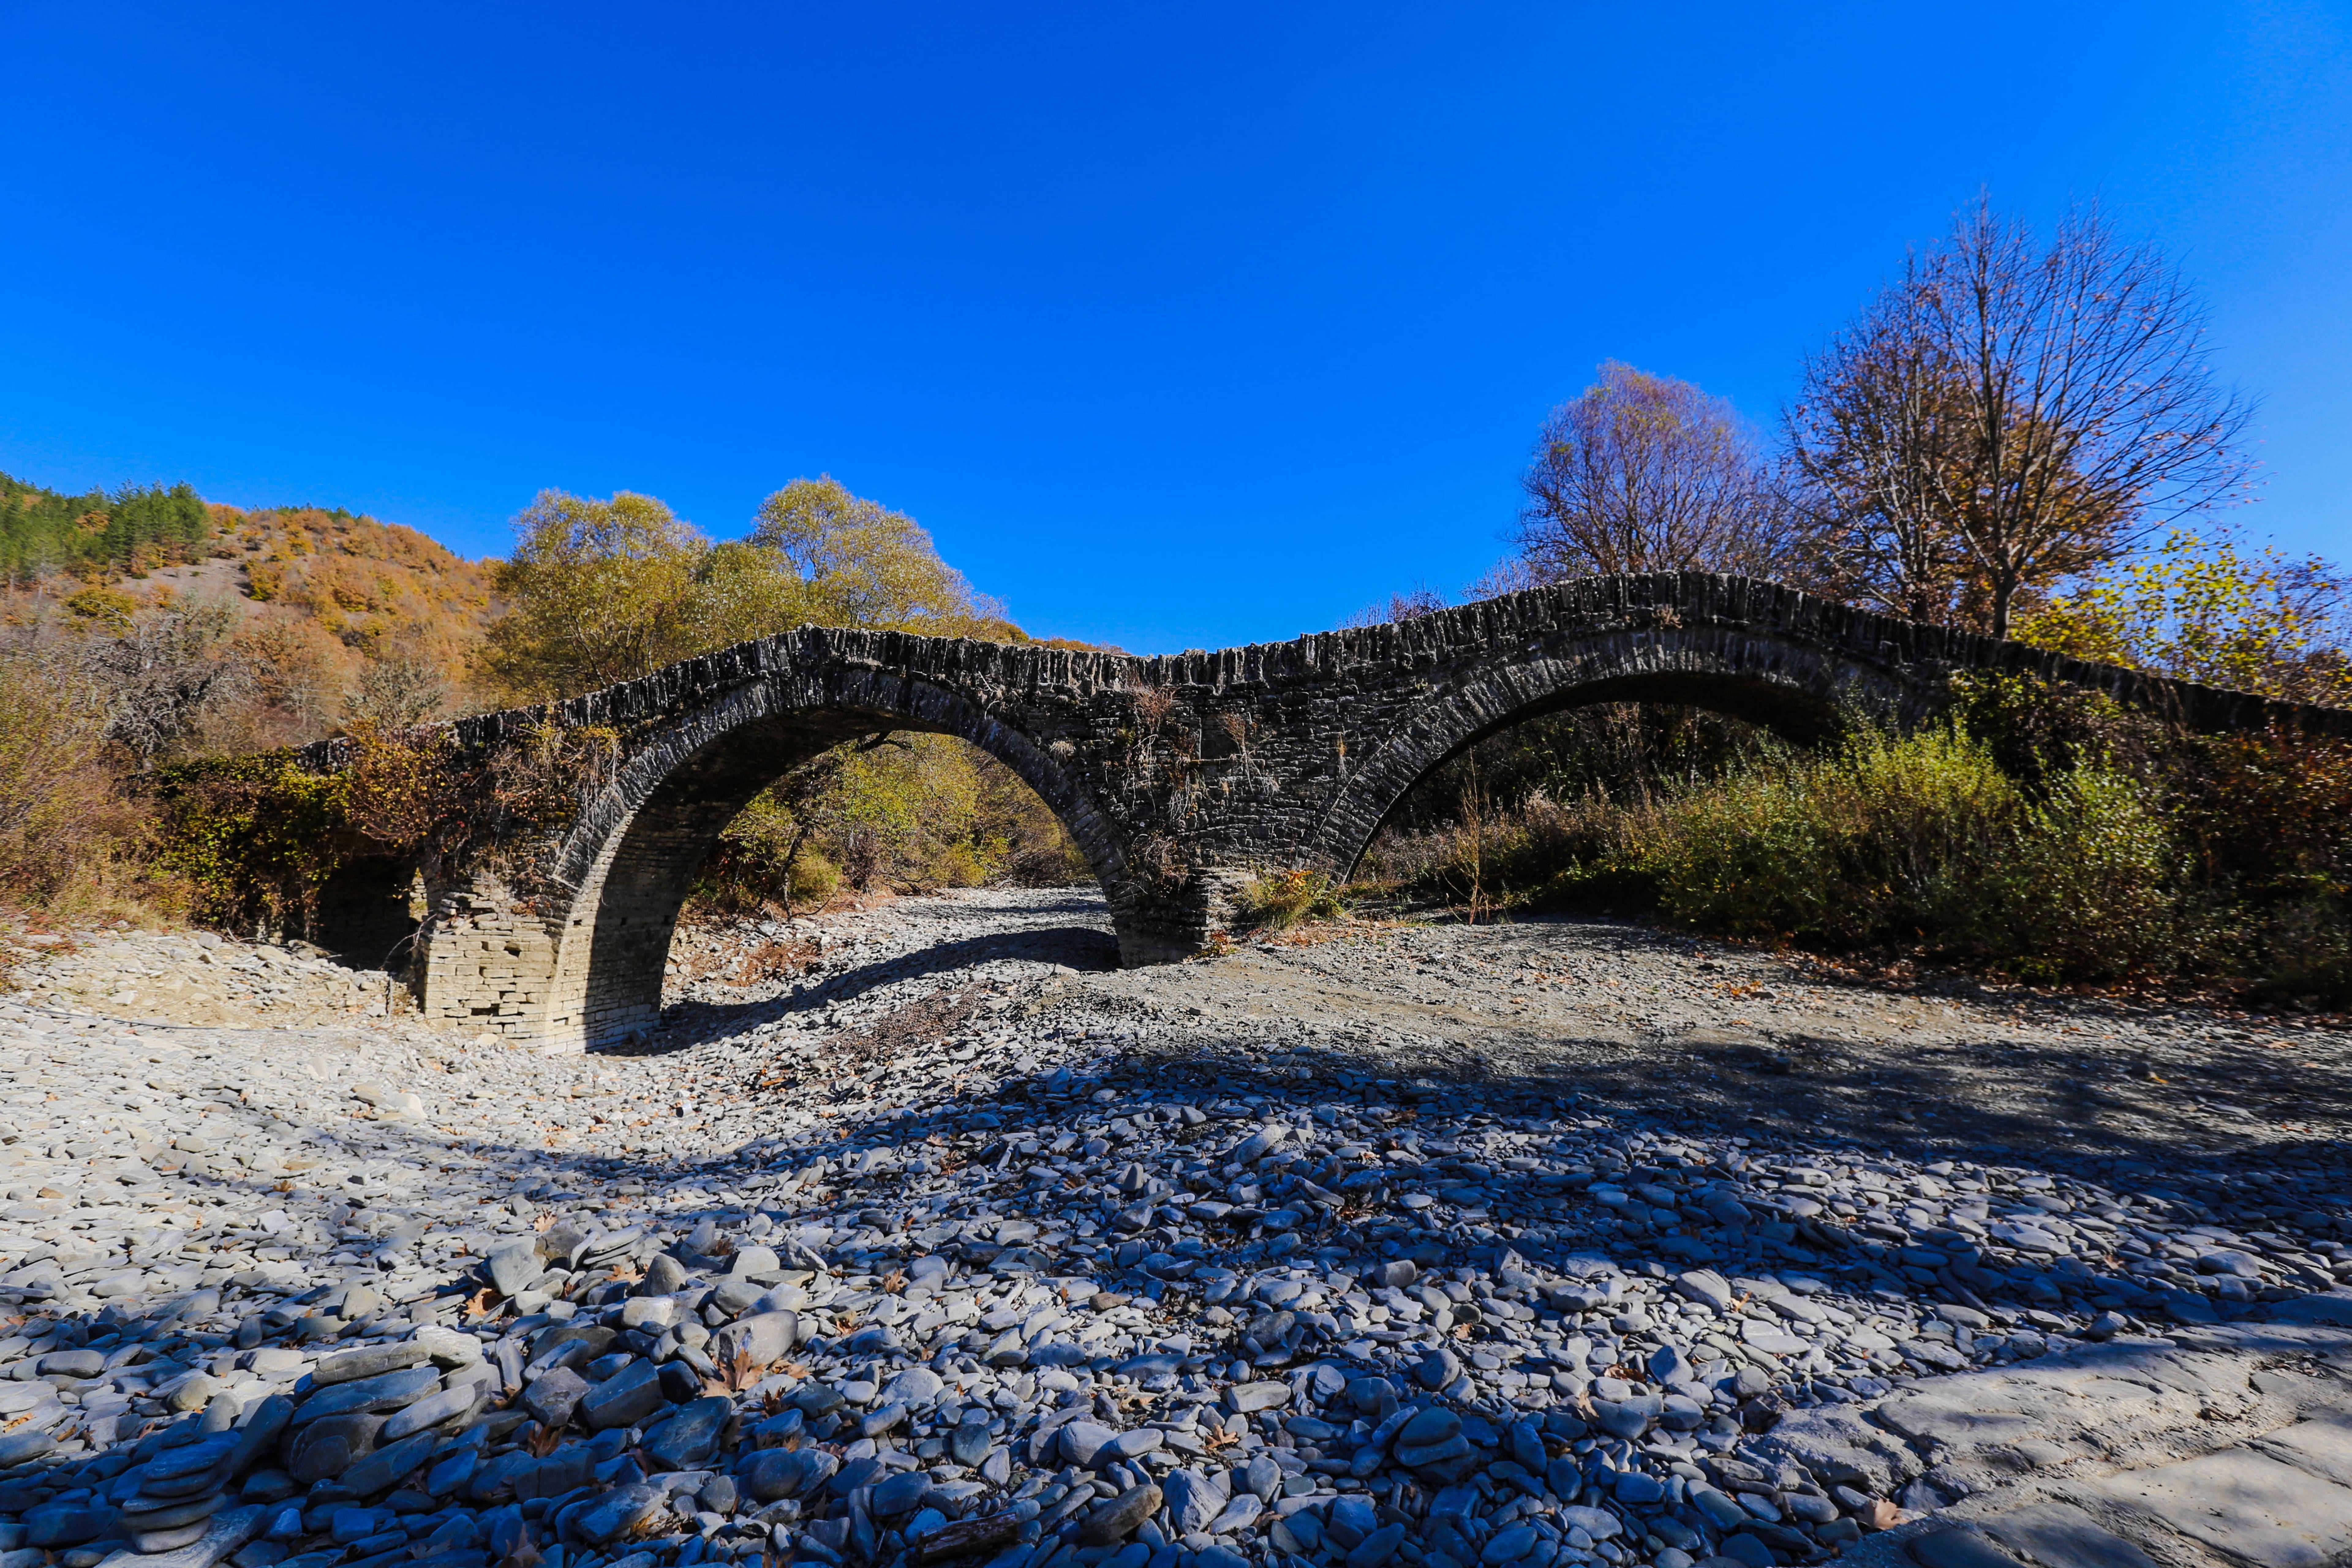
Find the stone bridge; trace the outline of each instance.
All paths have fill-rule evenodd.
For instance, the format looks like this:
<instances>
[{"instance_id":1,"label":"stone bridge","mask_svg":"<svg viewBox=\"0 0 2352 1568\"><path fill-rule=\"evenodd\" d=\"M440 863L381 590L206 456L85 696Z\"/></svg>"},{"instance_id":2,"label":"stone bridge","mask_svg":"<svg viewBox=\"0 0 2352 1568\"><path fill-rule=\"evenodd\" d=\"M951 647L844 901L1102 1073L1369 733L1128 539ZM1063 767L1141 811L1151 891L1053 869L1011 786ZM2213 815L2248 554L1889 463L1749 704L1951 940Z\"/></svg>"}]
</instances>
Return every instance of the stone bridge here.
<instances>
[{"instance_id":1,"label":"stone bridge","mask_svg":"<svg viewBox=\"0 0 2352 1568\"><path fill-rule=\"evenodd\" d=\"M952 733L989 752L1025 780L1067 826L1107 895L1126 964L1168 962L1197 952L1226 921L1235 889L1264 870L1306 868L1344 877L1408 789L1443 762L1486 736L1541 714L1593 702L1641 700L1696 704L1811 741L1859 712L1911 723L1937 710L1956 671L2016 671L2095 689L2201 729L2258 728L2279 722L2352 735L2352 711L2302 709L2062 658L1969 634L1886 617L1755 580L1685 574L1584 578L1391 624L1238 648L1152 658L856 630L806 628L729 648L557 706L471 717L451 727L462 750L488 753L543 725L610 727L623 737L618 758L568 824L435 871L412 971L426 1014L559 1050L627 1039L656 1024L670 937L681 905L719 833L761 788L841 742L892 731ZM321 939L355 952L408 921L409 867L362 861L324 890Z\"/></svg>"}]
</instances>

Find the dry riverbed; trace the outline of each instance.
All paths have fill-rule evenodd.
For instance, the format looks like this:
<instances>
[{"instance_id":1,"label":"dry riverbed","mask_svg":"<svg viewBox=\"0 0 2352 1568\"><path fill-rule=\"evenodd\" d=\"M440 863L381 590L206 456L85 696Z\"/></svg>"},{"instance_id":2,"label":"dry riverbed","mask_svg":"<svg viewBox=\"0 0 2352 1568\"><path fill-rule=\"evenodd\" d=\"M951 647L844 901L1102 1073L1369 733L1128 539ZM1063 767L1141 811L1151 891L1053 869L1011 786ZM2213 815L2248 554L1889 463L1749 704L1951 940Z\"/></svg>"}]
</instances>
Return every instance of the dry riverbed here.
<instances>
[{"instance_id":1,"label":"dry riverbed","mask_svg":"<svg viewBox=\"0 0 2352 1568\"><path fill-rule=\"evenodd\" d=\"M1385 1568L1801 1563L1901 1552L1932 1568L1988 1550L2038 1563L2263 1557L2289 1536L2325 1556L2352 1548L2342 1365L2352 1348L2344 1034L2191 1010L1832 982L1760 954L1604 922L1370 925L1169 968L1123 973L1092 892L1001 890L901 901L856 915L681 934L665 1031L626 1052L543 1058L387 1011L383 976L206 937L119 931L20 942L0 1052L0 1567L666 1568L768 1556L831 1568L967 1560L1008 1568ZM2226 1481L2234 1512L2187 1507Z\"/></svg>"}]
</instances>

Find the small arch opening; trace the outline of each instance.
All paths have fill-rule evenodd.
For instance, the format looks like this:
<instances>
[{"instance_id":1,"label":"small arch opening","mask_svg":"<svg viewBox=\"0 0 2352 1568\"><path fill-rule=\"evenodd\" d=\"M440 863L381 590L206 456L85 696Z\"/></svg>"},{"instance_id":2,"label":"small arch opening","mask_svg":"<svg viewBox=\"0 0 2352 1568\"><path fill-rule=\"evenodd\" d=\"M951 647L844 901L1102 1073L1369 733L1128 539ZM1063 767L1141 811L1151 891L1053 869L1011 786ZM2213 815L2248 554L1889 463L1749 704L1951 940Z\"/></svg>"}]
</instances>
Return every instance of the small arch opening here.
<instances>
[{"instance_id":1,"label":"small arch opening","mask_svg":"<svg viewBox=\"0 0 2352 1568\"><path fill-rule=\"evenodd\" d=\"M408 859L387 857L361 857L344 861L319 889L309 939L338 963L358 970L400 969L404 961L400 950L415 935L426 912L424 888L417 868Z\"/></svg>"}]
</instances>

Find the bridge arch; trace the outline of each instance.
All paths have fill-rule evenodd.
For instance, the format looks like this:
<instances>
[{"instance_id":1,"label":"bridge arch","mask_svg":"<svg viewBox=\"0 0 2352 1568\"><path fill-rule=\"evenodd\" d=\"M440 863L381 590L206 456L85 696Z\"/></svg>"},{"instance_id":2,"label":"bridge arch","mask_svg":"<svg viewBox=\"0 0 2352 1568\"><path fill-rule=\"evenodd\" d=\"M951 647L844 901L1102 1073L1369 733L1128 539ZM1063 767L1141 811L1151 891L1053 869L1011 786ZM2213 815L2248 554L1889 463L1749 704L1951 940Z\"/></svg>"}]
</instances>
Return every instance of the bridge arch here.
<instances>
[{"instance_id":1,"label":"bridge arch","mask_svg":"<svg viewBox=\"0 0 2352 1568\"><path fill-rule=\"evenodd\" d=\"M1343 877L1350 873L1380 828L1416 784L1445 763L1494 734L1551 713L1604 702L1638 701L1690 705L1755 723L1804 744L1836 735L1858 713L1910 721L1928 707L1927 693L1875 664L1793 638L1761 636L1748 628L1660 626L1546 638L1471 661L1434 686L1349 773L1317 821L1298 858L1300 865Z\"/></svg>"},{"instance_id":2,"label":"bridge arch","mask_svg":"<svg viewBox=\"0 0 2352 1568\"><path fill-rule=\"evenodd\" d=\"M668 951L679 912L719 835L761 790L843 742L892 731L957 735L1005 764L1035 792L1068 829L1116 910L1129 902L1125 853L1094 801L1050 751L963 693L901 672L856 668L825 678L794 671L751 682L665 722L656 737L633 753L579 814L543 861L549 891L540 899L550 952L504 954L547 975L540 994L521 999L527 1015L513 1032L551 1049L580 1048L628 1038L658 1024ZM451 983L487 997L495 992L494 974L459 973L440 976L445 1011ZM493 967L501 956L494 942L482 946Z\"/></svg>"}]
</instances>

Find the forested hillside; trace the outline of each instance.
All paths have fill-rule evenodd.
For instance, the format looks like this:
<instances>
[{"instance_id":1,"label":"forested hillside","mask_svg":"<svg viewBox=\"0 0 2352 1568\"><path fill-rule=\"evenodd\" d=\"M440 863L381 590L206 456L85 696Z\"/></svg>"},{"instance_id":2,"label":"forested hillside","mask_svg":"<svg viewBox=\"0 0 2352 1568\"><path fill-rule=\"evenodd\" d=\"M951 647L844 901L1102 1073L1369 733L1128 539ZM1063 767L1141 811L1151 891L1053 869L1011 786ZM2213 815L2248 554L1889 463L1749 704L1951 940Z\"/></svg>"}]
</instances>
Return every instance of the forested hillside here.
<instances>
[{"instance_id":1,"label":"forested hillside","mask_svg":"<svg viewBox=\"0 0 2352 1568\"><path fill-rule=\"evenodd\" d=\"M335 510L295 506L249 510L204 501L187 483L73 498L0 474L5 513L0 543L13 563L4 612L16 640L48 643L52 657L93 655L110 639L131 634L151 645L169 644L173 663L214 673L201 713L189 713L182 742L211 751L302 743L354 721L406 722L466 710L496 695L478 680L478 654L496 612L490 563L467 562L415 530ZM150 649L140 673L152 674L159 657Z\"/></svg>"},{"instance_id":2,"label":"forested hillside","mask_svg":"<svg viewBox=\"0 0 2352 1568\"><path fill-rule=\"evenodd\" d=\"M72 497L0 473L0 581L12 587L28 584L47 574L79 572L121 573L147 571L166 563L194 559L204 551L212 526L208 510L189 484L124 489L110 497L100 490Z\"/></svg>"},{"instance_id":3,"label":"forested hillside","mask_svg":"<svg viewBox=\"0 0 2352 1568\"><path fill-rule=\"evenodd\" d=\"M1029 639L942 560L915 521L823 479L797 481L769 499L747 540L715 541L650 497L583 498L547 491L519 517L511 559L469 563L415 530L333 509L208 505L186 484L77 497L0 477L10 574L0 595L0 900L44 905L137 904L240 924L300 925L303 900L332 867L329 838L232 850L271 809L263 796L314 785L220 782L208 760L254 755L343 732L394 739L430 721L591 690L715 647L805 624L883 626L1017 641ZM721 846L695 908L713 914L818 904L839 894L1013 879L1046 882L1083 879L1087 869L1057 821L1010 772L957 740L915 734L841 749L755 803ZM303 802L306 821L344 820L324 795ZM202 809L189 816L190 767L204 775Z\"/></svg>"}]
</instances>

